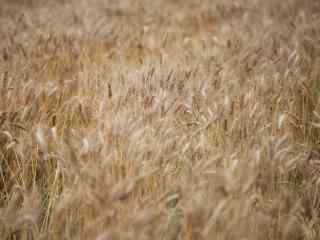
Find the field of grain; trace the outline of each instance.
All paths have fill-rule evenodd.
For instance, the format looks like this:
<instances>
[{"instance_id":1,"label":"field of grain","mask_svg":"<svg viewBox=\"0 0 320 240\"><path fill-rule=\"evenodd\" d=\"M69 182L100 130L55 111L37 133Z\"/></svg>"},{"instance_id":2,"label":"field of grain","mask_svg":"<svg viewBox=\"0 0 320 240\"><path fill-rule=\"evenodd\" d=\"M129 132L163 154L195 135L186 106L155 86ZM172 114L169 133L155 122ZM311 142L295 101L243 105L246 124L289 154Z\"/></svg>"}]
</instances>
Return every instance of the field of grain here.
<instances>
[{"instance_id":1,"label":"field of grain","mask_svg":"<svg viewBox=\"0 0 320 240\"><path fill-rule=\"evenodd\" d=\"M202 0L118 0L1 0L0 8L0 239L105 240L212 240L295 240L320 238L320 10L320 2L313 0Z\"/></svg>"}]
</instances>

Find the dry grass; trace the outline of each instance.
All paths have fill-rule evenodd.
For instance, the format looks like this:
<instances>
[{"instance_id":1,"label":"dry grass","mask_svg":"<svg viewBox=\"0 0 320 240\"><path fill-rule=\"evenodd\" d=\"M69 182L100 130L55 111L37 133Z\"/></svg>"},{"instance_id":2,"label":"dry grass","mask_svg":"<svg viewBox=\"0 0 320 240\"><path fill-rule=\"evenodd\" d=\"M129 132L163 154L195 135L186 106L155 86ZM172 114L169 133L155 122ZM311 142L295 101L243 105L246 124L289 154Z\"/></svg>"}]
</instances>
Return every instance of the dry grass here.
<instances>
[{"instance_id":1,"label":"dry grass","mask_svg":"<svg viewBox=\"0 0 320 240\"><path fill-rule=\"evenodd\" d=\"M0 11L0 194L0 239L122 239L160 239L165 240L190 239L320 239L320 194L319 190L320 162L320 104L320 3L314 0L266 1L261 0L215 1L177 0L144 1L62 0L2 0Z\"/></svg>"}]
</instances>

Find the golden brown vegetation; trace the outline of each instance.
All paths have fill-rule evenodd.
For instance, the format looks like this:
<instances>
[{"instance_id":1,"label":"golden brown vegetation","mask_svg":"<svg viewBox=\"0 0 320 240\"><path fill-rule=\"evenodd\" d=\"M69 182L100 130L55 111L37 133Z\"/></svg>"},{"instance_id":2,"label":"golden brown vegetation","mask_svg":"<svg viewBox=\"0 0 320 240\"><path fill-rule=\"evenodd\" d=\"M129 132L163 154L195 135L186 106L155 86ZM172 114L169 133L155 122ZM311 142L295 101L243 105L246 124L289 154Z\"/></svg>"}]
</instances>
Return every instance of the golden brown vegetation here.
<instances>
[{"instance_id":1,"label":"golden brown vegetation","mask_svg":"<svg viewBox=\"0 0 320 240\"><path fill-rule=\"evenodd\" d=\"M320 132L320 2L312 0L268 1L258 0L218 1L176 0L144 1L80 0L2 0L0 10L0 194L0 239L166 239L320 239L320 152L319 148Z\"/></svg>"}]
</instances>

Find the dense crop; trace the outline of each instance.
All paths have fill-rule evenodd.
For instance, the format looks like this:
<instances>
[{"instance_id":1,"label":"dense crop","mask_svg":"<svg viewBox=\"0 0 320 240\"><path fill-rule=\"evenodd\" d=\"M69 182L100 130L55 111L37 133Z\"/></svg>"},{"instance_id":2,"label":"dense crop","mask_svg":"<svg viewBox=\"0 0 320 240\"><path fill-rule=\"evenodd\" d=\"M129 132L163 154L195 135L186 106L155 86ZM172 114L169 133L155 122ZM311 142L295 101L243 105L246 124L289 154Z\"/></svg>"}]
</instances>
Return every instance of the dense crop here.
<instances>
[{"instance_id":1,"label":"dense crop","mask_svg":"<svg viewBox=\"0 0 320 240\"><path fill-rule=\"evenodd\" d=\"M0 239L120 239L160 239L164 240L229 239L320 239L320 152L319 148L320 132L320 2L313 0L264 1L260 0L202 0L117 1L107 0L1 0L0 8Z\"/></svg>"}]
</instances>

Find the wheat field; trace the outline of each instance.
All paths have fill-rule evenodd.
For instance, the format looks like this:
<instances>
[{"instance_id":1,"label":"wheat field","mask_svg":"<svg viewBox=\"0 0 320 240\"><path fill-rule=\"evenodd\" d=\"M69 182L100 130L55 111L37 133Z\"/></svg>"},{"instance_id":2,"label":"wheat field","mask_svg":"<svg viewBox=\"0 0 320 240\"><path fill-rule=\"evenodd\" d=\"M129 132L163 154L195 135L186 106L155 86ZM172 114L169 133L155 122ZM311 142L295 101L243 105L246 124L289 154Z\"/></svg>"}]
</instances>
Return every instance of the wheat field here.
<instances>
[{"instance_id":1,"label":"wheat field","mask_svg":"<svg viewBox=\"0 0 320 240\"><path fill-rule=\"evenodd\" d=\"M0 239L105 240L155 239L164 240L281 240L320 239L320 56L320 2L313 0L223 0L139 0L1 0L0 8Z\"/></svg>"}]
</instances>

